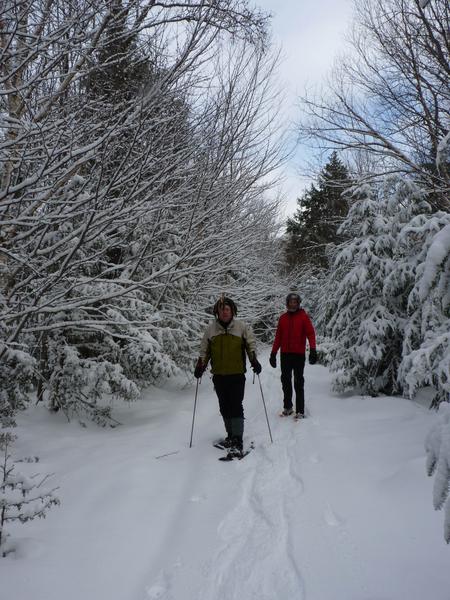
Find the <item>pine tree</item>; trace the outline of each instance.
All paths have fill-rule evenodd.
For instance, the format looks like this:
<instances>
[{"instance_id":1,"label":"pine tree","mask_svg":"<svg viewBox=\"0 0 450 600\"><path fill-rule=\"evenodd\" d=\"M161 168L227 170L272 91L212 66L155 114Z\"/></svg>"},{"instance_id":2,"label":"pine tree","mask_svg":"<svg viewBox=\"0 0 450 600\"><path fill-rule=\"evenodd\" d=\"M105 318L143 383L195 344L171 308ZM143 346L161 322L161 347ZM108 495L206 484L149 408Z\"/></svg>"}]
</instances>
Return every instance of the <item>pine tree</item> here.
<instances>
[{"instance_id":1,"label":"pine tree","mask_svg":"<svg viewBox=\"0 0 450 600\"><path fill-rule=\"evenodd\" d=\"M149 77L150 72L149 61L138 52L138 36L136 31L130 31L127 25L127 19L130 7L123 7L123 0L113 0L110 7L111 17L109 24L106 29L104 37L95 54L95 62L86 79L86 92L91 99L99 101L118 110L117 104L122 101L131 100L142 90Z\"/></svg>"},{"instance_id":2,"label":"pine tree","mask_svg":"<svg viewBox=\"0 0 450 600\"><path fill-rule=\"evenodd\" d=\"M38 517L43 518L51 507L60 503L59 499L55 494L56 488L51 489L42 487L48 476L40 477L36 475L28 476L16 470L9 449L15 437L8 432L0 432L0 449L3 455L0 465L0 556L6 556L12 549L8 540L9 536L6 527L8 523L16 521L25 523Z\"/></svg>"},{"instance_id":3,"label":"pine tree","mask_svg":"<svg viewBox=\"0 0 450 600\"><path fill-rule=\"evenodd\" d=\"M328 255L331 245L341 242L343 238L337 231L348 210L347 200L343 196L343 192L351 186L351 180L348 170L339 158L336 152L333 152L328 162L318 176L317 184L313 184L298 201L298 208L293 217L288 219L287 224L288 241L286 247L286 254L287 262L291 267L308 264L324 268L328 266L329 262Z\"/></svg>"},{"instance_id":4,"label":"pine tree","mask_svg":"<svg viewBox=\"0 0 450 600\"><path fill-rule=\"evenodd\" d=\"M431 386L437 391L433 399L433 407L450 400L450 218L450 212L436 211L429 214L420 214L403 229L399 243L400 250L405 258L395 274L397 281L413 277L405 311L407 315L399 378L408 396L412 398L420 388Z\"/></svg>"},{"instance_id":5,"label":"pine tree","mask_svg":"<svg viewBox=\"0 0 450 600\"><path fill-rule=\"evenodd\" d=\"M402 391L402 382L397 379L407 321L406 316L408 296L414 283L413 257L404 255L399 249L399 241L403 236L404 228L409 226L415 214L424 212L430 206L424 201L425 194L413 182L392 176L384 182L371 185L364 183L354 188L352 196L352 206L342 228L349 240L339 246L329 280L323 294L325 298L325 308L322 318L324 329L328 331L334 343L330 353L331 369L336 372L335 387L340 391L358 387L364 392L375 396L378 392L397 393Z\"/></svg>"},{"instance_id":6,"label":"pine tree","mask_svg":"<svg viewBox=\"0 0 450 600\"><path fill-rule=\"evenodd\" d=\"M448 400L450 391L448 374L450 366L449 331L450 215L441 211L432 212L427 193L414 180L393 176L385 180L357 186L352 191L352 206L341 228L349 240L338 246L332 269L321 290L323 300L318 302L319 310L318 325L320 330L331 337L331 343L328 358L331 364L331 370L336 371L335 385L338 390L357 388L374 395L381 391L387 393L404 393L412 399L420 387L431 386L437 389L433 404Z\"/></svg>"},{"instance_id":7,"label":"pine tree","mask_svg":"<svg viewBox=\"0 0 450 600\"><path fill-rule=\"evenodd\" d=\"M0 363L0 427L11 427L15 426L15 419L17 412L25 408L28 402L28 394L32 388L32 381L34 374L35 361L30 355L22 350L12 348L8 348L4 354ZM0 350L3 345L1 328L0 330Z\"/></svg>"},{"instance_id":8,"label":"pine tree","mask_svg":"<svg viewBox=\"0 0 450 600\"><path fill-rule=\"evenodd\" d=\"M427 458L426 468L429 476L435 475L433 490L433 503L435 510L440 510L445 506L444 510L445 514L444 523L444 539L449 545L450 541L450 500L449 496L450 484L450 406L446 403L442 403L439 408L440 419L432 428L428 434L425 443Z\"/></svg>"}]
</instances>

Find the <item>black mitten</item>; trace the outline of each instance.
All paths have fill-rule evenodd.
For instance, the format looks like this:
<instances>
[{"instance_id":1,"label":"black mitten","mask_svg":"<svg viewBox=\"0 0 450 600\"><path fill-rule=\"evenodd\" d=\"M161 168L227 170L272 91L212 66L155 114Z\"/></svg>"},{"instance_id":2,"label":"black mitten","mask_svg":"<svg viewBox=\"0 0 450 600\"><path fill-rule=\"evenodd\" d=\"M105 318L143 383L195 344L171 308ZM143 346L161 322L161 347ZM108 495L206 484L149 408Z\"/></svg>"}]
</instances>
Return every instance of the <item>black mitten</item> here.
<instances>
[{"instance_id":1,"label":"black mitten","mask_svg":"<svg viewBox=\"0 0 450 600\"><path fill-rule=\"evenodd\" d=\"M254 372L258 375L261 373L262 369L262 367L258 360L257 361L256 357L254 353L250 362Z\"/></svg>"},{"instance_id":2,"label":"black mitten","mask_svg":"<svg viewBox=\"0 0 450 600\"><path fill-rule=\"evenodd\" d=\"M194 373L194 377L197 379L201 378L205 370L205 368L203 365L202 359L200 358L199 357L195 367Z\"/></svg>"},{"instance_id":3,"label":"black mitten","mask_svg":"<svg viewBox=\"0 0 450 600\"><path fill-rule=\"evenodd\" d=\"M316 364L317 360L317 353L316 349L311 348L309 352L309 364L313 365Z\"/></svg>"}]
</instances>

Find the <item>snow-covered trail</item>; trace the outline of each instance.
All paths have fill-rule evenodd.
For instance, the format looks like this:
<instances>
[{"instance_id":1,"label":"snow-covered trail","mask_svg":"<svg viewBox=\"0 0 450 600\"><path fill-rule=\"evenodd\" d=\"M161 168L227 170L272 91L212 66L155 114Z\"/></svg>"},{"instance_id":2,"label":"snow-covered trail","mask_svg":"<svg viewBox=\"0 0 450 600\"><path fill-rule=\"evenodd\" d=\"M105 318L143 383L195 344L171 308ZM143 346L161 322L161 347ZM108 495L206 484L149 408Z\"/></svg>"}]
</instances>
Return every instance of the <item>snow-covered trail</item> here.
<instances>
[{"instance_id":1,"label":"snow-covered trail","mask_svg":"<svg viewBox=\"0 0 450 600\"><path fill-rule=\"evenodd\" d=\"M450 599L450 552L442 540L442 514L432 511L431 495L432 480L426 478L423 440L436 416L419 405L397 398L338 397L330 392L330 374L320 366L306 368L306 396L310 417L298 423L277 416L281 407L279 373L266 366L261 376L274 441L271 445L259 387L248 374L246 390L246 441L254 440L256 449L242 461L222 463L216 459L222 454L210 444L223 430L211 381L205 377L199 389L193 448L188 448L195 388L155 390L133 407L119 407L115 414L124 425L112 431L64 423L63 416L51 417L40 408L23 416L18 431L21 454L39 454L41 472L53 471L60 489L61 507L50 512L46 520L14 527L11 532L19 542L17 554L0 561L0 600L254 600L421 600L425 597L441 600Z\"/></svg>"}]
</instances>

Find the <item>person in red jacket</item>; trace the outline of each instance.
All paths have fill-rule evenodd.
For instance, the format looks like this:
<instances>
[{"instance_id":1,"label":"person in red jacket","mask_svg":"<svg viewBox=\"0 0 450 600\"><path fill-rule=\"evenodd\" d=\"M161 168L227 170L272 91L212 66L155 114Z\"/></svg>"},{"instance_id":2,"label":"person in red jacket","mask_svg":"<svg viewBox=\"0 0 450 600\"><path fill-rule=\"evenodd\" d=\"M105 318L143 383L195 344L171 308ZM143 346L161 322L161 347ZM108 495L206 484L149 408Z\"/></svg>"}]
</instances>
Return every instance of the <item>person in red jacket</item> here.
<instances>
[{"instance_id":1,"label":"person in red jacket","mask_svg":"<svg viewBox=\"0 0 450 600\"><path fill-rule=\"evenodd\" d=\"M300 307L301 299L297 293L289 293L286 299L286 312L280 316L269 362L272 367L277 368L276 355L280 347L281 384L282 382L284 408L280 416L288 416L293 414L293 404L292 373L294 377L294 387L296 399L295 418L304 418L305 414L304 387L304 373L305 360L306 338L309 344L309 363L313 366L317 361L315 330L307 313Z\"/></svg>"}]
</instances>

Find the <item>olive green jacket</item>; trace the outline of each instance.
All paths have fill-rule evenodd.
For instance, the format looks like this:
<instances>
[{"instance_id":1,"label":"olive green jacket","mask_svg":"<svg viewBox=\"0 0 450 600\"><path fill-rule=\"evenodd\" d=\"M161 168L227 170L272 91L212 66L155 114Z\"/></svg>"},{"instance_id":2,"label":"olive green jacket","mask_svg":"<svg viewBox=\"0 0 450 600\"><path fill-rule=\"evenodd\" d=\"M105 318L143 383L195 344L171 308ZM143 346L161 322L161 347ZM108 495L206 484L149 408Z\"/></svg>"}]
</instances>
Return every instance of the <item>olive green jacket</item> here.
<instances>
[{"instance_id":1,"label":"olive green jacket","mask_svg":"<svg viewBox=\"0 0 450 600\"><path fill-rule=\"evenodd\" d=\"M200 357L204 366L211 362L211 370L213 374L220 375L243 374L246 370L246 352L250 360L254 353L256 357L256 342L252 329L240 320L233 319L225 329L217 319L208 325L201 342L200 351Z\"/></svg>"}]
</instances>

